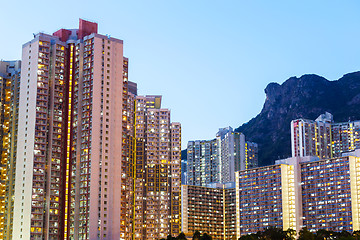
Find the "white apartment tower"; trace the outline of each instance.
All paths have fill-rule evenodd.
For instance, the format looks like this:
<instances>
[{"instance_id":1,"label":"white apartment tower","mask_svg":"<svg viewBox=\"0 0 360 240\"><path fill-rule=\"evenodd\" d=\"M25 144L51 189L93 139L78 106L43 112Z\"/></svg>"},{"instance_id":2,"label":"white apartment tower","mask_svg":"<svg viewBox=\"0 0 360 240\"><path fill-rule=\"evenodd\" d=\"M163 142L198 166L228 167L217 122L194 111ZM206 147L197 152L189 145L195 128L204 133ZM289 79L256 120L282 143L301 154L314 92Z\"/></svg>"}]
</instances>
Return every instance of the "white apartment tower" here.
<instances>
[{"instance_id":1,"label":"white apartment tower","mask_svg":"<svg viewBox=\"0 0 360 240\"><path fill-rule=\"evenodd\" d=\"M235 132L233 130L231 127L229 127L220 129L216 136L218 149L218 154L220 166L220 179L221 183L234 182L235 180L235 172L241 169L245 169L245 135L241 133Z\"/></svg>"},{"instance_id":2,"label":"white apartment tower","mask_svg":"<svg viewBox=\"0 0 360 240\"><path fill-rule=\"evenodd\" d=\"M313 120L301 119L293 120L291 123L291 135L292 155L293 157L297 156L301 157L306 156L317 156L321 158L328 158L332 157L331 146L331 123L334 119L330 113L326 113L321 115L314 121Z\"/></svg>"},{"instance_id":3,"label":"white apartment tower","mask_svg":"<svg viewBox=\"0 0 360 240\"><path fill-rule=\"evenodd\" d=\"M333 117L330 113L326 113L319 116L316 120L299 119L291 121L291 137L292 157L300 156L298 157L309 156L316 156L322 159L334 157L340 157L345 152L349 152L360 148L360 120L337 123L333 122Z\"/></svg>"},{"instance_id":4,"label":"white apartment tower","mask_svg":"<svg viewBox=\"0 0 360 240\"><path fill-rule=\"evenodd\" d=\"M253 142L245 141L245 134L238 132L236 132L230 127L219 129L215 139L211 140L203 140L189 141L187 148L187 185L205 186L204 187L211 183L226 183L235 181L235 172L241 170L252 168L258 166L258 145Z\"/></svg>"},{"instance_id":5,"label":"white apartment tower","mask_svg":"<svg viewBox=\"0 0 360 240\"><path fill-rule=\"evenodd\" d=\"M203 140L189 141L187 147L187 185L205 186L211 183L215 182L219 182L220 178L220 167L218 159L217 150L218 151L216 139L211 140Z\"/></svg>"}]
</instances>

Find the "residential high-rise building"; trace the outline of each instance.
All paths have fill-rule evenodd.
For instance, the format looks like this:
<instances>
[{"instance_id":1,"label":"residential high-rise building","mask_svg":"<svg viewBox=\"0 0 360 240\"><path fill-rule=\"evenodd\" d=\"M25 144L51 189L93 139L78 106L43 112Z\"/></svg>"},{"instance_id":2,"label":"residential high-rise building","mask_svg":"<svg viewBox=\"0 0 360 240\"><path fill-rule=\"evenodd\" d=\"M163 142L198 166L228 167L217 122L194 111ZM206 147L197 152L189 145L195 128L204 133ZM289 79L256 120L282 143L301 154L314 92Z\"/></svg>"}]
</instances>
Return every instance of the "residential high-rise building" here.
<instances>
[{"instance_id":1,"label":"residential high-rise building","mask_svg":"<svg viewBox=\"0 0 360 240\"><path fill-rule=\"evenodd\" d=\"M127 78L127 59L123 57L123 44L121 40L98 34L96 23L80 20L78 29L62 29L51 35L40 33L35 35L34 39L23 45L22 56L20 98L17 147L13 239L125 239L129 230L123 218L127 214L124 202L126 198L126 164L127 159L123 152L125 142L126 116Z\"/></svg>"},{"instance_id":2,"label":"residential high-rise building","mask_svg":"<svg viewBox=\"0 0 360 240\"><path fill-rule=\"evenodd\" d=\"M197 230L211 234L214 239L232 239L236 234L236 239L244 235L262 231L271 226L275 226L285 230L292 229L299 232L304 226L313 233L321 229L338 232L343 230L351 232L360 230L360 214L358 194L360 187L360 181L358 177L360 173L360 150L356 150L340 157L328 159L320 159L316 157L294 157L276 161L274 165L238 171L236 173L235 189L230 183L225 185L219 184L211 184L206 187L185 185L182 186L182 231L191 236Z\"/></svg>"},{"instance_id":3,"label":"residential high-rise building","mask_svg":"<svg viewBox=\"0 0 360 240\"><path fill-rule=\"evenodd\" d=\"M21 79L20 83L20 61L0 62L0 112L2 149L0 187L0 239L155 239L180 234L181 162L181 123L170 122L170 110L161 108L161 95L137 96L137 84L128 81L128 59L123 56L123 44L121 40L102 35L97 33L98 24L80 19L78 29L61 29L51 35L42 33L36 34L32 40L23 45L22 54Z\"/></svg>"},{"instance_id":4,"label":"residential high-rise building","mask_svg":"<svg viewBox=\"0 0 360 240\"><path fill-rule=\"evenodd\" d=\"M258 150L257 144L252 142L246 142L244 133L236 132L230 127L225 128L220 128L216 136L217 146L217 150L220 173L220 183L235 182L235 171L243 170L258 166L258 158L257 154Z\"/></svg>"},{"instance_id":5,"label":"residential high-rise building","mask_svg":"<svg viewBox=\"0 0 360 240\"><path fill-rule=\"evenodd\" d=\"M181 162L181 127L180 123L171 123L170 118L170 110L161 108L161 96L154 95L142 96L136 96L137 92L135 86L129 93L128 103L129 109L128 127L132 142L130 160L129 162L132 170L131 196L132 208L132 233L133 239L154 239L165 238L170 234L176 237L180 232Z\"/></svg>"},{"instance_id":6,"label":"residential high-rise building","mask_svg":"<svg viewBox=\"0 0 360 240\"><path fill-rule=\"evenodd\" d=\"M321 160L309 162L300 163L301 175L302 197L302 210L303 226L314 232L319 229L324 229L334 231L340 231L344 230L350 232L360 230L359 213L358 207L360 202L357 197L360 186L360 181L358 180L360 163L359 158L350 156L325 160Z\"/></svg>"},{"instance_id":7,"label":"residential high-rise building","mask_svg":"<svg viewBox=\"0 0 360 240\"><path fill-rule=\"evenodd\" d=\"M301 119L293 120L291 123L291 135L292 157L300 156L298 157L309 156L317 156L320 158L332 158L331 143L331 123L333 120L332 114L327 113L320 115L314 122L313 120Z\"/></svg>"},{"instance_id":8,"label":"residential high-rise building","mask_svg":"<svg viewBox=\"0 0 360 240\"><path fill-rule=\"evenodd\" d=\"M344 230L350 232L360 230L360 215L358 193L360 182L358 178L360 171L360 152L357 150L341 157L326 159L320 159L316 157L295 157L276 161L275 165L241 171L236 172L236 237L264 230L270 226L276 226L286 230L290 228L297 231L304 227L313 232L322 229L333 231L340 231Z\"/></svg>"},{"instance_id":9,"label":"residential high-rise building","mask_svg":"<svg viewBox=\"0 0 360 240\"><path fill-rule=\"evenodd\" d=\"M236 201L234 184L229 183L227 184L213 183L215 184L210 184L206 187L189 185L182 185L181 209L182 213L182 217L181 221L182 227L182 231L187 235L193 235L197 230L201 233L207 233L211 235L213 239L221 240L232 239L235 235L235 222L236 218L234 217L236 213L235 205Z\"/></svg>"},{"instance_id":10,"label":"residential high-rise building","mask_svg":"<svg viewBox=\"0 0 360 240\"><path fill-rule=\"evenodd\" d=\"M245 141L245 135L235 131L230 127L219 129L215 139L211 140L203 140L189 141L187 148L187 185L206 186L211 183L220 183L235 182L235 172L241 170L252 168L258 166L258 146L256 143Z\"/></svg>"},{"instance_id":11,"label":"residential high-rise building","mask_svg":"<svg viewBox=\"0 0 360 240\"><path fill-rule=\"evenodd\" d=\"M0 61L0 122L1 156L0 169L1 173L0 178L0 239L13 239L12 234L13 220L14 201L15 181L16 147L18 124L19 95L20 83L20 77L21 61Z\"/></svg>"},{"instance_id":12,"label":"residential high-rise building","mask_svg":"<svg viewBox=\"0 0 360 240\"><path fill-rule=\"evenodd\" d=\"M227 183L225 184L224 185L224 197L223 201L224 207L224 216L225 214L224 221L224 239L233 239L236 235L236 198L235 183Z\"/></svg>"},{"instance_id":13,"label":"residential high-rise building","mask_svg":"<svg viewBox=\"0 0 360 240\"><path fill-rule=\"evenodd\" d=\"M357 121L352 121L340 123L332 123L331 125L332 147L332 153L334 157L341 156L342 153L352 151L356 149L360 149L360 122L359 120Z\"/></svg>"},{"instance_id":14,"label":"residential high-rise building","mask_svg":"<svg viewBox=\"0 0 360 240\"><path fill-rule=\"evenodd\" d=\"M187 184L187 159L181 159L181 183L185 185Z\"/></svg>"},{"instance_id":15,"label":"residential high-rise building","mask_svg":"<svg viewBox=\"0 0 360 240\"><path fill-rule=\"evenodd\" d=\"M276 226L286 229L291 228L296 230L295 205L294 176L294 170L292 165L273 165L260 168L257 168L236 172L236 226L237 238L243 235L265 230L268 226Z\"/></svg>"},{"instance_id":16,"label":"residential high-rise building","mask_svg":"<svg viewBox=\"0 0 360 240\"><path fill-rule=\"evenodd\" d=\"M253 142L247 141L245 143L245 169L249 169L251 168L258 167L258 144Z\"/></svg>"},{"instance_id":17,"label":"residential high-rise building","mask_svg":"<svg viewBox=\"0 0 360 240\"><path fill-rule=\"evenodd\" d=\"M216 139L211 140L205 140L189 141L187 147L187 185L205 186L211 183L215 182L219 182L220 178L219 164L218 160L217 149L217 145Z\"/></svg>"},{"instance_id":18,"label":"residential high-rise building","mask_svg":"<svg viewBox=\"0 0 360 240\"><path fill-rule=\"evenodd\" d=\"M353 121L338 123L333 123L333 117L330 113L326 113L319 116L316 120L299 119L291 121L291 137L292 155L293 157L300 156L316 156L322 159L336 157L340 157L342 153L352 151L360 148L360 121Z\"/></svg>"}]
</instances>

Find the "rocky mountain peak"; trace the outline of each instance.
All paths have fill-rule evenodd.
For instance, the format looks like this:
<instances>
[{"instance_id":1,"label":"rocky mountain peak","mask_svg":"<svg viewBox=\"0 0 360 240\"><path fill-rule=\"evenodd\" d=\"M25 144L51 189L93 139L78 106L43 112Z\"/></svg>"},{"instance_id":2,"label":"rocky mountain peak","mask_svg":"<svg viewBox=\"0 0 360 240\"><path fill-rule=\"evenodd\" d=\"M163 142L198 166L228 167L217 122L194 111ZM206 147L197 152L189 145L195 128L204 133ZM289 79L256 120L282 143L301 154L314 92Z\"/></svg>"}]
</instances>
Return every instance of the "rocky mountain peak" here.
<instances>
[{"instance_id":1,"label":"rocky mountain peak","mask_svg":"<svg viewBox=\"0 0 360 240\"><path fill-rule=\"evenodd\" d=\"M359 119L360 119L360 79L360 72L353 72L345 75L337 81L330 81L320 76L313 74L307 74L300 77L291 77L283 83L281 85L275 82L269 83L265 89L266 99L262 110L257 116L241 126L236 130L244 133L249 140L259 143L259 161L260 165L266 165L271 164L277 159L291 156L290 127L290 122L294 119L301 118L314 119L324 112L331 112L334 116L334 120L338 122Z\"/></svg>"}]
</instances>

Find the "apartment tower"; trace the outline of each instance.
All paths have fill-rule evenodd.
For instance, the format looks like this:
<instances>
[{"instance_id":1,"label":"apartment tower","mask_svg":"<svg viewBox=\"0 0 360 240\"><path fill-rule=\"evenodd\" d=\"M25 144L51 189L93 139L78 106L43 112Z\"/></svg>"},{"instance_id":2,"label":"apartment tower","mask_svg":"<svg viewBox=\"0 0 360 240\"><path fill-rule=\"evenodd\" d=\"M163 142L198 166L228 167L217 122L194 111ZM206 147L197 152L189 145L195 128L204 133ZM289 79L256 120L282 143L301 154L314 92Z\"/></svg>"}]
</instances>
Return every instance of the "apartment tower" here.
<instances>
[{"instance_id":1,"label":"apartment tower","mask_svg":"<svg viewBox=\"0 0 360 240\"><path fill-rule=\"evenodd\" d=\"M130 150L129 162L130 176L132 176L131 190L132 214L132 235L133 239L156 239L165 238L170 234L176 237L180 232L180 209L181 187L181 127L180 123L172 123L170 120L170 110L161 108L161 103L162 97L157 95L137 96L136 86L129 81L129 86L128 111L128 123Z\"/></svg>"},{"instance_id":2,"label":"apartment tower","mask_svg":"<svg viewBox=\"0 0 360 240\"><path fill-rule=\"evenodd\" d=\"M127 194L122 186L126 184L126 157L122 154L126 137L123 133L126 127L126 113L125 102L127 91L127 60L123 56L123 40L97 34L97 24L79 19L79 29L62 29L51 35L42 33L36 34L32 40L23 45L22 56L19 115L16 166L15 199L13 229L13 239L125 239L129 226L121 219L127 214L126 206L122 205Z\"/></svg>"},{"instance_id":3,"label":"apartment tower","mask_svg":"<svg viewBox=\"0 0 360 240\"><path fill-rule=\"evenodd\" d=\"M0 122L1 158L0 169L1 173L0 178L0 239L13 239L12 234L14 202L15 180L16 149L18 113L19 105L20 73L21 65L21 61L0 61Z\"/></svg>"},{"instance_id":4,"label":"apartment tower","mask_svg":"<svg viewBox=\"0 0 360 240\"><path fill-rule=\"evenodd\" d=\"M332 158L331 143L331 124L333 121L333 117L330 113L326 113L319 116L315 121L306 119L299 119L291 121L291 135L292 157L314 156L318 156L320 158Z\"/></svg>"},{"instance_id":5,"label":"apartment tower","mask_svg":"<svg viewBox=\"0 0 360 240\"><path fill-rule=\"evenodd\" d=\"M291 139L292 155L293 157L300 156L316 156L322 159L336 157L340 157L343 153L353 151L360 148L360 120L354 121L336 123L333 121L333 117L330 113L326 113L320 115L315 121L306 119L299 119L291 121Z\"/></svg>"},{"instance_id":6,"label":"apartment tower","mask_svg":"<svg viewBox=\"0 0 360 240\"><path fill-rule=\"evenodd\" d=\"M356 149L360 149L360 121L358 120L356 121L352 121L340 123L332 123L331 127L332 139L332 152L334 157L338 156L342 156L340 155L345 152L353 151Z\"/></svg>"},{"instance_id":7,"label":"apartment tower","mask_svg":"<svg viewBox=\"0 0 360 240\"><path fill-rule=\"evenodd\" d=\"M220 128L216 135L217 147L217 151L219 166L220 176L219 178L221 183L234 182L235 180L235 173L236 171L249 169L258 166L258 148L256 143L250 142L245 141L245 135L239 132L235 132L230 126L225 128Z\"/></svg>"},{"instance_id":8,"label":"apartment tower","mask_svg":"<svg viewBox=\"0 0 360 240\"><path fill-rule=\"evenodd\" d=\"M245 158L246 160L244 166L245 169L249 169L251 168L258 167L258 144L253 142L247 141L245 143Z\"/></svg>"},{"instance_id":9,"label":"apartment tower","mask_svg":"<svg viewBox=\"0 0 360 240\"><path fill-rule=\"evenodd\" d=\"M203 140L189 141L187 147L187 185L205 186L211 183L215 182L219 182L220 178L219 163L217 153L217 143L216 138L212 140Z\"/></svg>"}]
</instances>

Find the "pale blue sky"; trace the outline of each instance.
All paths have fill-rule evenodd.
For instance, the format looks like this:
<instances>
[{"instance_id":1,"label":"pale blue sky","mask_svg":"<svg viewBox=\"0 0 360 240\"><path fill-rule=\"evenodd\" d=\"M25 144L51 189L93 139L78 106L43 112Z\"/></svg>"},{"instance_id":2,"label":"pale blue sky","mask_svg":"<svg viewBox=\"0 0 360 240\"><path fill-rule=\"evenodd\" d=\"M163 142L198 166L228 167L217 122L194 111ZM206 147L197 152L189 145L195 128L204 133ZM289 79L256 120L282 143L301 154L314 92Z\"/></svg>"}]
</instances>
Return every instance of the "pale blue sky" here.
<instances>
[{"instance_id":1,"label":"pale blue sky","mask_svg":"<svg viewBox=\"0 0 360 240\"><path fill-rule=\"evenodd\" d=\"M51 33L61 28L78 28L78 18L99 22L99 32L124 40L124 53L130 60L129 79L138 83L139 94L163 94L163 106L172 110L172 121L182 122L183 149L189 140L213 138L220 127L231 126L235 128L253 118L260 112L265 99L264 89L269 82L277 82L281 83L291 76L300 76L307 73L315 73L332 80L337 79L346 73L360 70L360 1L342 0L291 0L203 1L188 0L176 1L122 1L75 1L10 1L0 0L1 11L0 30L0 59L8 60L21 59L21 45L32 39L32 33L42 32Z\"/></svg>"}]
</instances>

